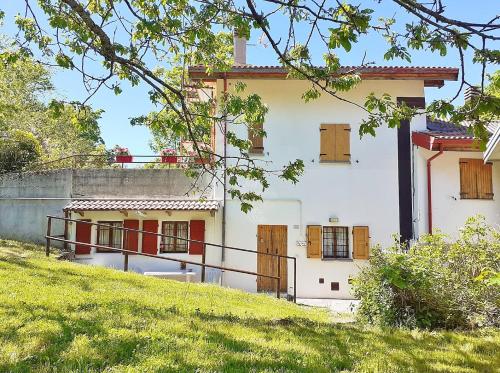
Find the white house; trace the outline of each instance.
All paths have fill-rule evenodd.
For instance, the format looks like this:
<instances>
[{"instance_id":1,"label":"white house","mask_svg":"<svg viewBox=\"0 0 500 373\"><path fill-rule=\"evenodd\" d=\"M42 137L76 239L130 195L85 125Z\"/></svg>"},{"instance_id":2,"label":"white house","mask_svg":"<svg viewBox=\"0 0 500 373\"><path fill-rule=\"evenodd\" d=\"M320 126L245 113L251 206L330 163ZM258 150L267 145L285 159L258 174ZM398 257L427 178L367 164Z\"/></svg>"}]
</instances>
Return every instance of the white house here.
<instances>
[{"instance_id":1,"label":"white house","mask_svg":"<svg viewBox=\"0 0 500 373\"><path fill-rule=\"evenodd\" d=\"M165 234L250 250L246 252L207 246L206 264L272 275L277 274L277 258L261 253L283 254L296 259L296 274L291 259L280 260L281 290L306 298L352 298L349 281L367 262L370 247L374 245L391 246L394 233L409 241L434 228L439 228L453 236L468 216L481 213L493 224L500 224L500 201L494 196L500 192L500 162L496 156L483 163L483 155L463 128L429 121L423 115L408 123L401 123L400 129L378 128L376 137L358 135L360 123L367 114L360 108L327 95L306 104L301 97L311 83L287 78L287 72L279 66L250 66L236 54L237 63L230 71L207 73L204 67L196 66L189 69L191 80L202 80L211 86L216 100L225 90L233 91L237 81L247 83L245 93L258 93L269 108L264 125L267 137L263 139L254 138L253 158L269 161L274 169L294 159L303 159L306 171L297 185L275 179L249 214L241 212L239 202L224 195L224 185L213 185L213 192L208 200L189 200L111 201L107 204L93 201L74 201L65 208L69 217ZM361 70L362 83L345 94L345 98L362 106L367 95L388 93L395 99L417 107L425 107L425 88L442 86L446 80L457 80L459 69L428 67L369 67ZM129 235L126 240L112 230L74 223L71 234L76 241L120 247L125 245L135 251L172 257L188 261L201 261L201 245L181 240L151 237L140 233ZM250 291L275 291L276 283L273 279L211 268L207 280ZM76 245L77 258L90 263L121 267L123 260L121 254L105 252L94 247ZM129 259L129 268L138 272L176 270L180 264L136 256ZM215 152L221 152L226 147L228 155L235 155L235 150L224 144L225 134L215 129ZM246 128L229 128L243 137L247 136ZM199 274L200 267L188 265L187 269Z\"/></svg>"}]
</instances>

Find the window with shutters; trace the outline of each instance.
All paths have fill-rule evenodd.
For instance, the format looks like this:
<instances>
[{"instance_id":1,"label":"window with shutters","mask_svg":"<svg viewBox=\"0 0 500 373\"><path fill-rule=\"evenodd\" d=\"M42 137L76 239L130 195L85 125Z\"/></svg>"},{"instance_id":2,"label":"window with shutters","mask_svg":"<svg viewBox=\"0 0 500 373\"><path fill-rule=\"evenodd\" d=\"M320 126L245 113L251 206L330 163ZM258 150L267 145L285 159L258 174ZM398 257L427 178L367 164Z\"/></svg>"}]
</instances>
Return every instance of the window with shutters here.
<instances>
[{"instance_id":1,"label":"window with shutters","mask_svg":"<svg viewBox=\"0 0 500 373\"><path fill-rule=\"evenodd\" d=\"M98 221L98 224L108 225L105 226L98 225L97 232L97 244L100 245L121 249L122 247L122 229L118 229L123 227L123 222L119 221ZM113 252L117 253L117 251L110 250L101 248L96 248L96 252Z\"/></svg>"},{"instance_id":2,"label":"window with shutters","mask_svg":"<svg viewBox=\"0 0 500 373\"><path fill-rule=\"evenodd\" d=\"M461 199L493 199L492 170L492 163L484 163L482 159L459 159L460 177L460 193Z\"/></svg>"},{"instance_id":3,"label":"window with shutters","mask_svg":"<svg viewBox=\"0 0 500 373\"><path fill-rule=\"evenodd\" d=\"M348 231L348 227L329 226L325 226L323 229L323 258L349 258L349 246Z\"/></svg>"},{"instance_id":4,"label":"window with shutters","mask_svg":"<svg viewBox=\"0 0 500 373\"><path fill-rule=\"evenodd\" d=\"M350 162L350 126L347 124L322 124L320 127L320 162Z\"/></svg>"},{"instance_id":5,"label":"window with shutters","mask_svg":"<svg viewBox=\"0 0 500 373\"><path fill-rule=\"evenodd\" d=\"M254 154L263 154L264 149L263 140L263 124L254 124L248 128L248 138L252 144L249 153Z\"/></svg>"},{"instance_id":6,"label":"window with shutters","mask_svg":"<svg viewBox=\"0 0 500 373\"><path fill-rule=\"evenodd\" d=\"M188 221L164 221L162 224L162 234L169 236L169 237L162 236L162 242L160 246L160 253L169 253L180 252L184 253L188 251Z\"/></svg>"}]
</instances>

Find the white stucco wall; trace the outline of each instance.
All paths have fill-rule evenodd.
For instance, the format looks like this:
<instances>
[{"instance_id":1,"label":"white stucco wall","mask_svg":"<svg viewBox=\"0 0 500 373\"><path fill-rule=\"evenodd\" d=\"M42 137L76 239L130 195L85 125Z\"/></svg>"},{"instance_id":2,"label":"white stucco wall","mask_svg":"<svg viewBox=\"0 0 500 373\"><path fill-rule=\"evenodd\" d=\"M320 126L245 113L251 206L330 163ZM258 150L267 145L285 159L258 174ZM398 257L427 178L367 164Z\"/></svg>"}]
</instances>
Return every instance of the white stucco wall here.
<instances>
[{"instance_id":1,"label":"white stucco wall","mask_svg":"<svg viewBox=\"0 0 500 373\"><path fill-rule=\"evenodd\" d=\"M256 250L257 224L288 224L288 254L297 257L298 275L297 293L299 297L352 298L348 278L356 273L366 261L306 259L306 247L296 246L296 240L305 241L306 226L310 224L333 225L327 220L334 216L340 219L335 225L349 227L349 242L352 258L352 227L356 225L368 225L370 230L371 245L379 244L385 246L392 244L392 234L398 233L399 223L397 133L396 129L379 128L375 138L368 135L359 139L359 124L367 115L362 109L335 99L326 94L317 100L306 104L300 97L308 86L304 81L247 80L245 93L258 93L269 108L264 126L267 136L264 140L264 155L254 158L271 163L266 164L266 169L277 169L292 160L301 159L305 162L305 173L296 185L270 177L271 186L264 194L264 203L256 205L250 214L242 214L237 201L227 203L227 244ZM350 124L351 128L351 163L319 163L320 127L322 123ZM395 97L420 97L424 96L423 81L368 81L342 96L362 105L369 93L374 92L379 95L388 93ZM226 256L226 266L245 266L250 269L256 270L256 258L235 253ZM224 274L224 283L255 291L256 279L230 274ZM412 127L416 129L425 129L425 118L421 117L413 120ZM229 126L230 130L245 138L247 131L245 127ZM333 281L339 282L340 291L332 291L329 284ZM222 149L222 137L219 132L217 149ZM289 288L293 273L289 268ZM247 185L248 189L259 191L255 186ZM217 189L217 197L222 198L221 189ZM319 284L319 277L324 278L325 284ZM228 153L235 155L234 149L229 148ZM233 82L229 82L229 89L233 88Z\"/></svg>"},{"instance_id":2,"label":"white stucco wall","mask_svg":"<svg viewBox=\"0 0 500 373\"><path fill-rule=\"evenodd\" d=\"M482 159L482 152L462 152L446 151L440 156L434 159L431 164L433 230L438 229L450 236L450 238L457 238L459 230L464 224L467 218L478 214L485 216L487 222L500 228L500 162L493 162L492 176L494 199L488 200L460 199L460 181L459 158L473 158ZM426 161L435 153L419 147L415 152L416 156L416 169L419 181L417 185L420 200L418 213L420 233L427 233L428 229L427 186Z\"/></svg>"},{"instance_id":3,"label":"white stucco wall","mask_svg":"<svg viewBox=\"0 0 500 373\"><path fill-rule=\"evenodd\" d=\"M209 212L199 211L179 211L177 212L173 211L171 215L161 211L145 211L146 216L142 216L133 211L128 211L128 218L119 212L111 211L92 211L85 212L83 217L77 213L72 213L71 219L90 219L94 223L101 221L122 221L125 219L135 219L139 220L139 229L142 229L142 220L158 220L159 224L158 233L161 233L162 221L176 221L205 220L205 241L209 243L219 243L220 231L219 215L212 216ZM139 273L143 273L147 271L157 271L161 272L176 271L180 271L180 263L171 261L163 260L136 255L129 255L129 271L134 271ZM92 248L90 255L77 255L77 261L85 264L100 265L119 269L123 269L124 261L124 256L120 253L97 253L95 248ZM220 265L221 248L207 246L206 263L209 264ZM164 253L159 256L169 257L196 262L201 262L201 255L191 255L187 253ZM219 282L220 279L219 270L207 268L206 275L207 282ZM190 269L197 274L195 280L200 281L200 273L201 267L187 264L186 269ZM97 226L92 226L91 240L92 244L97 242ZM76 232L76 224L71 224L70 229L71 235L74 239ZM139 252L142 252L142 237L139 233ZM158 246L162 238L158 237Z\"/></svg>"}]
</instances>

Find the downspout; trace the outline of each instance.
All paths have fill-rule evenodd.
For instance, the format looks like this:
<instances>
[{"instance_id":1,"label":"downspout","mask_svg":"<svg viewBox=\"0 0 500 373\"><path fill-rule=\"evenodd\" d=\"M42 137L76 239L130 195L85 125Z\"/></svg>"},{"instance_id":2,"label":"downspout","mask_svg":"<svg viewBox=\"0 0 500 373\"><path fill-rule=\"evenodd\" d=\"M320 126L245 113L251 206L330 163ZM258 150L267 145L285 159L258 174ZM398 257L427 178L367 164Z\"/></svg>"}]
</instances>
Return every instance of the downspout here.
<instances>
[{"instance_id":1,"label":"downspout","mask_svg":"<svg viewBox=\"0 0 500 373\"><path fill-rule=\"evenodd\" d=\"M432 234L432 194L431 171L431 162L436 158L442 154L443 154L443 146L440 142L439 147L439 152L435 154L430 158L427 161L427 189L428 211L428 234Z\"/></svg>"},{"instance_id":2,"label":"downspout","mask_svg":"<svg viewBox=\"0 0 500 373\"><path fill-rule=\"evenodd\" d=\"M223 196L222 219L222 234L221 243L223 247L222 249L221 258L222 265L224 265L225 259L226 232L226 204L227 200L226 196L227 180L227 175L226 171L227 163L227 110L224 114L223 133L223 189ZM224 73L223 78L223 89L224 97L227 93L227 75L228 74ZM222 275L221 280L222 282Z\"/></svg>"}]
</instances>

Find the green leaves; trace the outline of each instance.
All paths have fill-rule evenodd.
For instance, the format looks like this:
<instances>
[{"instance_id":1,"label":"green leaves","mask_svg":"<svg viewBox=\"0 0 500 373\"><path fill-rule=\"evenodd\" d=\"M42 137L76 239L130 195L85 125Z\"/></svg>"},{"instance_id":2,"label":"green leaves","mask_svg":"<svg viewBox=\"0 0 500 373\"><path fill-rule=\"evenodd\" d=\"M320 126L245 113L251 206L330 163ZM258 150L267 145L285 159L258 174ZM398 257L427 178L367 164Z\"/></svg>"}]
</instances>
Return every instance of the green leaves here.
<instances>
[{"instance_id":1,"label":"green leaves","mask_svg":"<svg viewBox=\"0 0 500 373\"><path fill-rule=\"evenodd\" d=\"M500 267L500 235L498 230L486 225L483 217L468 218L457 240L452 240L441 234L423 236L408 250L396 243L393 247L385 249L375 248L371 250L370 265L364 268L354 282L354 293L361 301L358 315L363 321L384 326L400 326L414 328L474 328L482 326L498 326L498 319L492 310L497 308L499 286L498 275Z\"/></svg>"},{"instance_id":2,"label":"green leaves","mask_svg":"<svg viewBox=\"0 0 500 373\"><path fill-rule=\"evenodd\" d=\"M67 56L61 53L59 53L55 58L56 63L61 67L67 69L73 68L73 64L71 59Z\"/></svg>"}]
</instances>

